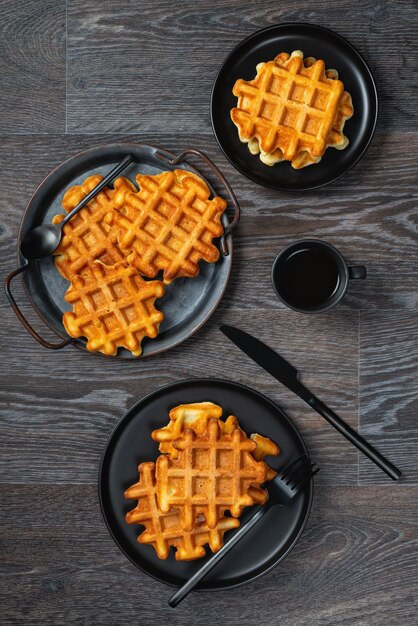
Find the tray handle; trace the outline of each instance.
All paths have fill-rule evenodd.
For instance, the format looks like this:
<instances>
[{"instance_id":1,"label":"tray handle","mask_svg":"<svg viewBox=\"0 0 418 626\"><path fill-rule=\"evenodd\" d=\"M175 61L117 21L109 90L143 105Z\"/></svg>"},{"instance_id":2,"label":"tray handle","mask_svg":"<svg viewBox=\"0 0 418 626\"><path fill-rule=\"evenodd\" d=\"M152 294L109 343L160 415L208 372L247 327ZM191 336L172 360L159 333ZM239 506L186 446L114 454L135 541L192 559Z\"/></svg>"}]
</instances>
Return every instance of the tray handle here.
<instances>
[{"instance_id":1,"label":"tray handle","mask_svg":"<svg viewBox=\"0 0 418 626\"><path fill-rule=\"evenodd\" d=\"M60 349L71 343L71 339L58 343L51 343L40 336L27 320L17 304L14 297L11 292L10 286L13 279L20 274L28 270L30 266L30 263L26 263L9 274L5 280L4 286L7 297L15 314L28 332L44 347L55 350Z\"/></svg>"},{"instance_id":2,"label":"tray handle","mask_svg":"<svg viewBox=\"0 0 418 626\"><path fill-rule=\"evenodd\" d=\"M173 159L169 159L165 154L157 150L155 154L156 157L168 163L172 166L176 165L186 160L188 156L195 156L201 159L211 170L228 194L234 213L233 218L225 229L220 241L221 249L223 255L226 256L229 254L226 238L236 226L240 218L240 206L236 197L230 185L222 173L212 160L204 153L196 149L189 148L185 150Z\"/></svg>"}]
</instances>

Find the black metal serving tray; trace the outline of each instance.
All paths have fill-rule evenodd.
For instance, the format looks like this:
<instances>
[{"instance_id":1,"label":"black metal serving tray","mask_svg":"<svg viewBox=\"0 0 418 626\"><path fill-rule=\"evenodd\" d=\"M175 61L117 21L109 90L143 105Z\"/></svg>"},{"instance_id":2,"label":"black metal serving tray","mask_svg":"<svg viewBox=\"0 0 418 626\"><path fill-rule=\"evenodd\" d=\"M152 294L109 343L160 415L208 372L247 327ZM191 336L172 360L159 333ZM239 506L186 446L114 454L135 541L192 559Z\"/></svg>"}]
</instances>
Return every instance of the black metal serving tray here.
<instances>
[{"instance_id":1,"label":"black metal serving tray","mask_svg":"<svg viewBox=\"0 0 418 626\"><path fill-rule=\"evenodd\" d=\"M165 150L147 145L128 143L119 143L96 147L80 153L61 164L38 187L25 210L18 235L18 264L23 265L25 260L20 253L20 242L28 230L43 223L50 223L54 215L63 211L61 203L65 191L71 186L82 183L86 178L94 173L105 174L130 152L136 160L122 174L134 181L137 173L156 174L162 171L180 168L204 175L183 159L190 157L198 157L211 169L220 184L215 193L228 197L236 214L230 224L225 214L222 218L226 234L218 241L221 251L219 262L212 264L201 262L199 275L194 279L181 278L166 287L166 295L156 303L166 316L156 339L144 339L142 357L154 355L171 348L188 338L206 322L221 300L230 276L233 254L231 230L239 219L239 206L229 185L217 168L203 153L190 148L178 156ZM63 347L69 339L62 324L63 312L72 308L63 298L70 284L57 272L52 256L31 264L22 274L22 279L32 306L44 322L64 341L58 344L50 343L37 334L26 320L21 320L29 332L46 347ZM139 358L124 349L119 349L117 357L127 359ZM86 350L84 338L68 342L82 350ZM16 303L11 300L13 308L17 309ZM211 190L215 192L209 182L205 179Z\"/></svg>"}]
</instances>

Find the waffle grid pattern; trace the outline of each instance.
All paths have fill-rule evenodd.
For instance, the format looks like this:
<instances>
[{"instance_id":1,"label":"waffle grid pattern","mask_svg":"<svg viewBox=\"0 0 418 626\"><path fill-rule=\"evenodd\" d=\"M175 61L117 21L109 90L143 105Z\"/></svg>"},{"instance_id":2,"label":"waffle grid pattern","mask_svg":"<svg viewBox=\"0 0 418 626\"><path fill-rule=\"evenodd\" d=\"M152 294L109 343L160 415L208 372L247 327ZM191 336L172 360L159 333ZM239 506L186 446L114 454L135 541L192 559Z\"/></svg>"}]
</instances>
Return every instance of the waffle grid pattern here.
<instances>
[{"instance_id":1,"label":"waffle grid pattern","mask_svg":"<svg viewBox=\"0 0 418 626\"><path fill-rule=\"evenodd\" d=\"M125 497L138 500L137 506L126 514L126 521L130 524L141 524L146 528L138 537L138 543L152 544L159 558L164 559L168 557L170 546L176 546L176 560L194 560L202 557L207 553L204 547L207 543L214 553L223 545L223 536L227 530L238 527L240 523L237 519L229 517L222 518L214 529L209 529L204 522L197 523L191 532L184 531L181 526L180 511L174 508L164 515L159 509L157 499L155 472L155 463L151 462L141 463L138 469L140 478L138 482L130 487L125 492Z\"/></svg>"},{"instance_id":2,"label":"waffle grid pattern","mask_svg":"<svg viewBox=\"0 0 418 626\"><path fill-rule=\"evenodd\" d=\"M111 265L126 260L117 243L117 232L111 229L114 217L112 205L114 190L105 188L86 206L64 226L62 240L56 251L55 264L62 276L71 282L72 278L91 265L96 259L107 265ZM62 204L68 214L103 178L100 174L86 179L82 185L73 187L64 195ZM53 217L52 223L57 224L64 220L64 215L60 214ZM125 185L131 187L131 183L123 178Z\"/></svg>"},{"instance_id":3,"label":"waffle grid pattern","mask_svg":"<svg viewBox=\"0 0 418 626\"><path fill-rule=\"evenodd\" d=\"M220 219L222 213L226 207L226 202L218 196L209 201L210 191L206 184L197 176L182 170L177 170L154 176L138 175L136 179L141 191L135 193L125 189L119 189L115 197L115 205L119 210L116 216L116 223L120 231L119 246L128 253L128 262L138 269L141 274L153 279L161 269L164 273L164 282L168 283L180 276L194 277L199 273L198 262L202 259L211 263L219 259L219 251L211 240L222 235L223 229Z\"/></svg>"},{"instance_id":4,"label":"waffle grid pattern","mask_svg":"<svg viewBox=\"0 0 418 626\"><path fill-rule=\"evenodd\" d=\"M167 284L179 276L196 276L199 272L198 262L203 259L213 263L219 259L219 252L212 239L223 234L221 216L226 207L226 202L218 196L209 201L211 193L205 182L198 176L180 169L153 176L137 175L140 190L126 178L120 176L114 183L114 187L102 189L63 229L63 235L55 256L55 264L58 270L71 284L65 296L66 301L73 304L73 311L64 313L63 324L68 334L73 338L86 337L86 349L114 356L120 346L130 350L135 357L142 353L141 342L144 336L155 338L164 315L154 307L155 299L165 294L162 281L147 282L142 277L155 278L160 270L164 270L164 280ZM61 202L67 214L104 178L97 174L67 190ZM131 247L121 247L120 240L124 233ZM61 223L64 217L61 213L53 218L53 224ZM112 283L116 274L119 282Z\"/></svg>"},{"instance_id":5,"label":"waffle grid pattern","mask_svg":"<svg viewBox=\"0 0 418 626\"><path fill-rule=\"evenodd\" d=\"M65 296L66 301L73 305L73 312L65 312L63 319L64 326L71 337L86 337L88 350L99 350L108 355L116 354L118 346L125 347L135 355L141 355L141 342L144 336L153 337L157 336L159 326L163 319L163 314L154 307L155 299L164 296L164 287L160 281L144 281L134 268L125 266L121 263L108 267L97 261L88 270L81 275L74 276L72 283Z\"/></svg>"},{"instance_id":6,"label":"waffle grid pattern","mask_svg":"<svg viewBox=\"0 0 418 626\"><path fill-rule=\"evenodd\" d=\"M221 430L227 434L231 433L239 425L235 416L229 416L225 422L220 419L222 415L223 411L220 406L210 402L186 404L177 406L170 410L169 415L170 421L168 425L162 428L154 430L151 435L153 439L159 443L159 451L165 454L169 454L172 459L177 458L180 452L173 445L174 441L183 436L186 428L190 428L197 434L203 433L206 429L209 419L214 418L218 419Z\"/></svg>"},{"instance_id":7,"label":"waffle grid pattern","mask_svg":"<svg viewBox=\"0 0 418 626\"><path fill-rule=\"evenodd\" d=\"M274 60L257 66L257 77L251 81L237 80L232 93L238 97L238 107L231 110L231 118L238 128L241 141L248 142L250 151L255 154L261 152L263 161L270 165L284 159L294 162L295 168L319 161L328 146L346 147L345 138L337 130L342 130L345 120L352 115L351 97L345 92L343 83L337 79L337 72L328 70L326 73L324 62L313 58L303 59L303 54L298 50L290 56L283 52ZM308 158L304 156L297 161L299 153L308 154ZM343 102L343 111L339 108ZM337 127L333 128L337 120Z\"/></svg>"},{"instance_id":8,"label":"waffle grid pattern","mask_svg":"<svg viewBox=\"0 0 418 626\"><path fill-rule=\"evenodd\" d=\"M205 435L198 436L191 430L186 430L184 437L174 442L174 447L182 451L175 461L163 455L158 458L157 465L158 500L160 508L163 512L168 512L172 506L180 507L182 518L182 525L185 530L191 530L198 515L203 514L209 527L214 528L227 508L233 517L239 517L244 507L255 503L249 492L252 484L260 485L266 480L267 465L262 461L255 461L251 453L256 447L256 443L247 438L242 429L236 429L229 435L222 433L217 419L210 419Z\"/></svg>"}]
</instances>

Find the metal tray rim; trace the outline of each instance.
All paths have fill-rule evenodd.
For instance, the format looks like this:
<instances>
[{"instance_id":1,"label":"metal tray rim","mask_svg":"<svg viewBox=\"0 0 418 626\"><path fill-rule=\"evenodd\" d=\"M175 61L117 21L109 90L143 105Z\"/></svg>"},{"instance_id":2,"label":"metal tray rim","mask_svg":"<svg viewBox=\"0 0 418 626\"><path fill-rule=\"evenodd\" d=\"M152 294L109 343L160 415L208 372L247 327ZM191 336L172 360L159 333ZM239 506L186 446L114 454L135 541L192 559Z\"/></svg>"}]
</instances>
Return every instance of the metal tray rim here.
<instances>
[{"instance_id":1,"label":"metal tray rim","mask_svg":"<svg viewBox=\"0 0 418 626\"><path fill-rule=\"evenodd\" d=\"M88 352L85 346L85 342L81 339L72 339L69 345L73 346L81 351L99 358L115 358L126 361L143 360L158 355L179 345L195 334L210 318L217 308L223 297L229 281L232 269L233 251L233 238L230 232L226 237L229 253L227 261L228 265L228 270L224 280L224 284L217 298L208 309L206 315L200 322L187 336L181 336L166 347L153 352L136 357L130 354L122 354L118 352L115 356L110 357L99 352ZM16 248L18 266L24 259L20 252L20 244L23 234L23 229L28 210L36 196L47 181L64 166L84 156L95 152L100 149L108 149L126 146L128 150L130 146L148 148L166 155L173 160L177 155L169 151L153 145L133 142L117 142L99 145L79 152L64 160L52 170L38 185L30 197L22 214L18 229ZM25 277L24 276L22 283L28 299L33 309L44 324L57 336L65 340L69 338L62 327L61 331L55 330L51 325L34 301ZM194 166L187 162L187 167L193 172L203 176ZM213 189L210 183L206 181L212 191ZM179 169L186 169L180 165Z\"/></svg>"}]
</instances>

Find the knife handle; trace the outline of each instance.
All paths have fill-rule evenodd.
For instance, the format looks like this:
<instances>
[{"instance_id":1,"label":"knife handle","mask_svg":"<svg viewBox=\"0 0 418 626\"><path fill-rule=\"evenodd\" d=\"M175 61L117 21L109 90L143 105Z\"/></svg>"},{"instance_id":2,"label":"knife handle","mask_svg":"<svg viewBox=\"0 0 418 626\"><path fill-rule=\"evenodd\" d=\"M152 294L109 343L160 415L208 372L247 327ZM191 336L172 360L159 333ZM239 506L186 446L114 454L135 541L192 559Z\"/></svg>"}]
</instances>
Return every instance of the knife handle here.
<instances>
[{"instance_id":1,"label":"knife handle","mask_svg":"<svg viewBox=\"0 0 418 626\"><path fill-rule=\"evenodd\" d=\"M340 418L320 400L313 395L308 401L309 405L321 415L355 446L390 477L394 480L398 480L402 474L400 470L391 463L371 445L357 432L353 429Z\"/></svg>"}]
</instances>

